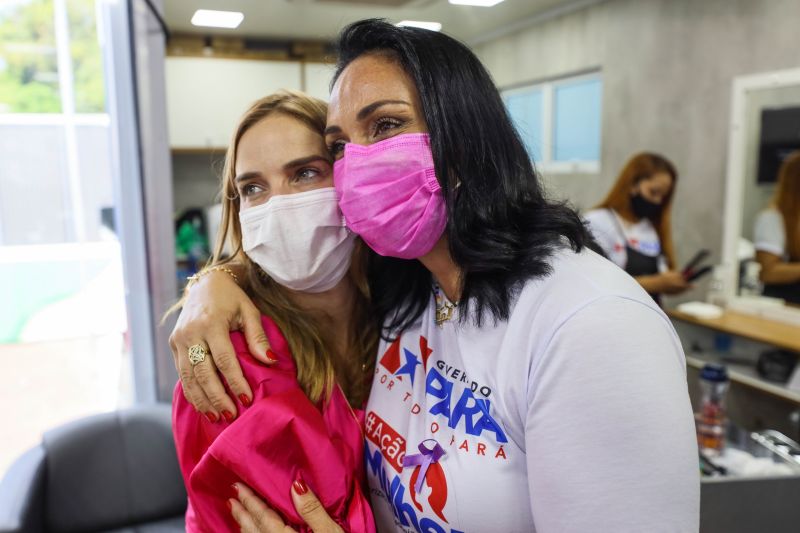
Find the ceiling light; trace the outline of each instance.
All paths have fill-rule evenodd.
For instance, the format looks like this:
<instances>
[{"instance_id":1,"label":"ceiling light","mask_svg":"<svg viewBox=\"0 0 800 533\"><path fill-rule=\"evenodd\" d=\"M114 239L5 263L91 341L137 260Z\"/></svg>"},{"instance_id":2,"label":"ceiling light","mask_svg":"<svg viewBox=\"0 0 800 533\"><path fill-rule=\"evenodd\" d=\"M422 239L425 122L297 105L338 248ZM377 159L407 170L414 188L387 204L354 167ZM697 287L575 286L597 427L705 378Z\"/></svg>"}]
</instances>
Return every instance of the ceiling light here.
<instances>
[{"instance_id":1,"label":"ceiling light","mask_svg":"<svg viewBox=\"0 0 800 533\"><path fill-rule=\"evenodd\" d=\"M496 5L502 2L504 0L449 0L449 4L460 5L476 6L487 7L491 7Z\"/></svg>"},{"instance_id":2,"label":"ceiling light","mask_svg":"<svg viewBox=\"0 0 800 533\"><path fill-rule=\"evenodd\" d=\"M231 29L239 26L243 20L244 16L242 12L223 11L198 9L194 14L190 22L196 26L227 28Z\"/></svg>"},{"instance_id":3,"label":"ceiling light","mask_svg":"<svg viewBox=\"0 0 800 533\"><path fill-rule=\"evenodd\" d=\"M433 31L440 31L442 27L442 24L437 22L417 21L405 20L398 23L397 26L404 27L413 27L420 28Z\"/></svg>"}]
</instances>

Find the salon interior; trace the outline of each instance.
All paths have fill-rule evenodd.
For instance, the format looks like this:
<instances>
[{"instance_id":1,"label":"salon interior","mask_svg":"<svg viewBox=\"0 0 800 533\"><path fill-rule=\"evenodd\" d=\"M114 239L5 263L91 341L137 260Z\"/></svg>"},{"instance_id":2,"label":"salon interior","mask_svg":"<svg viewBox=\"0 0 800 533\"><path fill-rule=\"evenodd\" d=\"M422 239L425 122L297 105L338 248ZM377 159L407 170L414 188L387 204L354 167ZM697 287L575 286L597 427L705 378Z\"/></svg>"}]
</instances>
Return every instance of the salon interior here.
<instances>
[{"instance_id":1,"label":"salon interior","mask_svg":"<svg viewBox=\"0 0 800 533\"><path fill-rule=\"evenodd\" d=\"M551 198L570 203L584 215L605 253L634 276L676 275L659 285L659 302L680 337L686 359L687 383L697 426L701 483L700 532L800 532L800 239L800 164L790 164L800 151L800 1L791 0L5 0L0 3L0 399L7 420L0 433L0 531L182 531L186 500L170 430L170 403L178 377L168 341L177 315L164 316L193 276L209 262L221 219L220 182L226 149L238 119L254 100L281 89L298 90L327 101L336 60L334 38L344 25L367 17L444 32L467 44L487 68ZM667 163L667 192L647 176L622 198L631 209L609 209L612 190L635 159L654 155ZM671 215L643 229L619 214L642 213L669 201ZM652 239L673 257L656 261L645 249Z\"/></svg>"}]
</instances>

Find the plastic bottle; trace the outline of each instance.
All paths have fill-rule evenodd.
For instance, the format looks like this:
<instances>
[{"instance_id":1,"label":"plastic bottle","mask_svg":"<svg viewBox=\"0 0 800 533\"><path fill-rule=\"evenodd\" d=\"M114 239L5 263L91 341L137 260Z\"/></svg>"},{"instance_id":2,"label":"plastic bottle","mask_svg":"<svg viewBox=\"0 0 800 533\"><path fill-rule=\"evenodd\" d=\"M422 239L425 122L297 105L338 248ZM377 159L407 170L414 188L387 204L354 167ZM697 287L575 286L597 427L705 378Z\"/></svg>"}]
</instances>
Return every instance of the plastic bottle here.
<instances>
[{"instance_id":1,"label":"plastic bottle","mask_svg":"<svg viewBox=\"0 0 800 533\"><path fill-rule=\"evenodd\" d=\"M702 396L700 411L695 416L698 444L701 450L719 452L724 448L727 423L725 404L725 398L729 385L729 380L726 367L718 364L706 364L700 372L700 384Z\"/></svg>"},{"instance_id":2,"label":"plastic bottle","mask_svg":"<svg viewBox=\"0 0 800 533\"><path fill-rule=\"evenodd\" d=\"M706 299L707 303L719 306L724 308L727 304L727 300L725 292L726 280L726 273L727 265L717 265L713 267L710 281L708 286Z\"/></svg>"}]
</instances>

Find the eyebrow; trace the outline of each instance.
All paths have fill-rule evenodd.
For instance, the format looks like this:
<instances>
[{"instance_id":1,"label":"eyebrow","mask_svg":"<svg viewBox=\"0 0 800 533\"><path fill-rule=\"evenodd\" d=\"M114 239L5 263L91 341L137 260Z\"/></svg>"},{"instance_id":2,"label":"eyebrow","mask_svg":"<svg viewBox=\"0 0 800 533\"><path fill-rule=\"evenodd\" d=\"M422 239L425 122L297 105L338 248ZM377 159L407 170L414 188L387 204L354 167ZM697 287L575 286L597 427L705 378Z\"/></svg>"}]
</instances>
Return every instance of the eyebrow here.
<instances>
[{"instance_id":1,"label":"eyebrow","mask_svg":"<svg viewBox=\"0 0 800 533\"><path fill-rule=\"evenodd\" d=\"M233 181L236 183L247 180L251 179L256 178L262 175L260 172L253 171L249 172L245 172L236 176Z\"/></svg>"},{"instance_id":2,"label":"eyebrow","mask_svg":"<svg viewBox=\"0 0 800 533\"><path fill-rule=\"evenodd\" d=\"M385 105L392 104L403 104L409 106L411 105L409 103L402 100L380 100L382 101L377 101L364 107L357 113L356 117L359 121L365 118L377 109Z\"/></svg>"},{"instance_id":3,"label":"eyebrow","mask_svg":"<svg viewBox=\"0 0 800 533\"><path fill-rule=\"evenodd\" d=\"M411 104L402 100L379 100L364 107L357 113L356 118L359 122L364 119L376 110L384 105L399 104L410 106ZM342 131L340 127L335 125L325 128L324 135L339 133Z\"/></svg>"},{"instance_id":4,"label":"eyebrow","mask_svg":"<svg viewBox=\"0 0 800 533\"><path fill-rule=\"evenodd\" d=\"M286 170L318 161L322 161L327 163L331 163L330 157L326 157L318 154L314 154L309 156L304 157L293 160L283 165L283 169Z\"/></svg>"},{"instance_id":5,"label":"eyebrow","mask_svg":"<svg viewBox=\"0 0 800 533\"><path fill-rule=\"evenodd\" d=\"M311 163L317 161L323 161L327 163L331 162L329 157L317 154L311 155L295 159L284 164L282 168L286 170ZM238 183L244 181L261 177L263 174L257 171L252 171L248 172L244 172L238 175L234 178L234 183Z\"/></svg>"}]
</instances>

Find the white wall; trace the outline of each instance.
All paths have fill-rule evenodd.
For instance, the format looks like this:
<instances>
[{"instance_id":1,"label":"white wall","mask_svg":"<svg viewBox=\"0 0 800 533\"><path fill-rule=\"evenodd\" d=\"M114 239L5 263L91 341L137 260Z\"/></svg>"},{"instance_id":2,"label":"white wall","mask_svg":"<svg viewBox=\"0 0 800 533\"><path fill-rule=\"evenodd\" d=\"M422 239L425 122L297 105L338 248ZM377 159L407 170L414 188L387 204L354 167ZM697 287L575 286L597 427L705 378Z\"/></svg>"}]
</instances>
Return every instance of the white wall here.
<instances>
[{"instance_id":1,"label":"white wall","mask_svg":"<svg viewBox=\"0 0 800 533\"><path fill-rule=\"evenodd\" d=\"M328 101L329 99L329 85L335 70L335 65L324 63L304 63L304 86L302 90L315 97Z\"/></svg>"},{"instance_id":2,"label":"white wall","mask_svg":"<svg viewBox=\"0 0 800 533\"><path fill-rule=\"evenodd\" d=\"M800 0L735 1L731 0L610 0L474 47L501 88L593 68L601 68L604 82L601 169L598 174L544 176L552 192L586 209L601 200L629 155L645 149L660 152L675 162L681 175L676 197L674 224L679 260L686 260L700 247L709 247L718 255L722 242L723 207L731 85L735 76L800 66Z\"/></svg>"}]
</instances>

